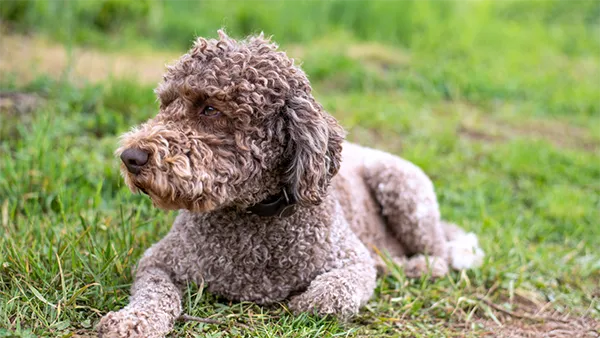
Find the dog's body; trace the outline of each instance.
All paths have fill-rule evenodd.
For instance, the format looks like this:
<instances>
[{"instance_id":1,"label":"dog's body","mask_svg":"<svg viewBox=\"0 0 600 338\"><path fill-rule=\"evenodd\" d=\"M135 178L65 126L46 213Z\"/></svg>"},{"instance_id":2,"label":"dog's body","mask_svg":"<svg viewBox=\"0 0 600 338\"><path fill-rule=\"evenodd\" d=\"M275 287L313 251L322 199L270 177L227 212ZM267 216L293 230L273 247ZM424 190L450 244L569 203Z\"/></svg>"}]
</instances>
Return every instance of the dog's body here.
<instances>
[{"instance_id":1,"label":"dog's body","mask_svg":"<svg viewBox=\"0 0 600 338\"><path fill-rule=\"evenodd\" d=\"M170 331L176 318L181 314L181 289L190 281L206 283L210 291L233 300L248 300L263 304L289 300L289 307L296 312L313 312L348 317L356 313L373 294L378 270L383 271L385 267L377 252L387 252L412 277L429 273L435 277L444 275L450 266L459 269L472 267L480 263L482 255L474 235L465 233L458 227L441 221L432 183L422 171L411 163L387 153L343 142L343 130L312 98L307 78L287 57L261 36L238 43L221 33L221 40L201 40L168 72L158 91L162 109L157 117L126 136L120 149L126 182L132 189L145 191L159 207L182 210L168 235L149 249L139 263L129 305L120 311L110 313L102 319L98 329L102 337L162 337Z\"/></svg>"}]
</instances>

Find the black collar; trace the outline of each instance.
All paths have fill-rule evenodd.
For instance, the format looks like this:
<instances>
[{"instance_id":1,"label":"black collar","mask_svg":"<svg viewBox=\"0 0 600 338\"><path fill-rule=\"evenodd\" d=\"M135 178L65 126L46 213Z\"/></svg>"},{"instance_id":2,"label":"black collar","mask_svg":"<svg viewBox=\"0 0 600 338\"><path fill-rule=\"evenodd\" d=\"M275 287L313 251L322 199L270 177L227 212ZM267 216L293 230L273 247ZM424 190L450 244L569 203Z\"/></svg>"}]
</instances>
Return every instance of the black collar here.
<instances>
[{"instance_id":1,"label":"black collar","mask_svg":"<svg viewBox=\"0 0 600 338\"><path fill-rule=\"evenodd\" d=\"M288 217L294 214L296 210L295 206L297 202L294 194L288 191L288 188L284 188L280 193L269 197L262 201L246 209L246 212L263 217Z\"/></svg>"}]
</instances>

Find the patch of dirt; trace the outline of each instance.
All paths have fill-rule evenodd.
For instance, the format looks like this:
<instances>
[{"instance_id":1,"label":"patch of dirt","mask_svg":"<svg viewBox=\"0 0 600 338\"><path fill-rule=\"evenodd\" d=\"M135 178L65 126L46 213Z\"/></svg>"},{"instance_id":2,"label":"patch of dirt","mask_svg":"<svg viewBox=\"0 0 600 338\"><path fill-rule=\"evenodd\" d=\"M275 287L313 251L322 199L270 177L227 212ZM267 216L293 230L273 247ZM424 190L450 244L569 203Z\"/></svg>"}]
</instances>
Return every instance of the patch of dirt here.
<instances>
[{"instance_id":1,"label":"patch of dirt","mask_svg":"<svg viewBox=\"0 0 600 338\"><path fill-rule=\"evenodd\" d=\"M0 92L0 139L12 139L18 137L18 127L25 124L29 124L34 117L33 111L45 105L46 100L37 94L20 92Z\"/></svg>"},{"instance_id":2,"label":"patch of dirt","mask_svg":"<svg viewBox=\"0 0 600 338\"><path fill-rule=\"evenodd\" d=\"M390 69L403 67L409 65L411 60L409 52L398 48L383 44L374 42L356 42L348 43L343 39L339 39L334 41L326 40L314 42L322 49L344 54L350 58L359 61L367 67L378 71L384 73ZM301 45L292 45L285 48L289 56L295 58L302 60L306 57L307 51L305 47Z\"/></svg>"},{"instance_id":3,"label":"patch of dirt","mask_svg":"<svg viewBox=\"0 0 600 338\"><path fill-rule=\"evenodd\" d=\"M519 119L518 123L505 120L490 115L477 112L476 109L468 108L463 109L460 105L457 109L463 111L464 116L457 130L457 134L465 138L480 141L493 143L507 141L519 138L523 138L537 140L544 140L560 148L566 148L577 149L589 152L598 152L600 149L600 143L592 138L588 131L583 128L562 121L543 119L527 118Z\"/></svg>"},{"instance_id":4,"label":"patch of dirt","mask_svg":"<svg viewBox=\"0 0 600 338\"><path fill-rule=\"evenodd\" d=\"M171 62L179 57L180 53L162 53L158 52L146 53L141 52L131 53L103 52L91 49L77 48L70 50L61 45L51 43L41 38L9 34L0 31L1 46L0 51L0 74L14 73L18 76L17 81L21 83L28 83L41 73L57 78L67 75L69 79L78 82L84 80L95 82L102 81L114 77L128 77L149 84L159 83L164 72L164 65Z\"/></svg>"},{"instance_id":5,"label":"patch of dirt","mask_svg":"<svg viewBox=\"0 0 600 338\"><path fill-rule=\"evenodd\" d=\"M486 337L588 337L600 337L600 321L589 316L589 309L583 312L561 313L551 309L552 303L543 301L536 293L530 293L517 289L512 300L505 295L501 295L493 301L483 296L476 296L483 306L478 310L482 313L472 323L481 329L481 336ZM511 311L503 305L511 304ZM494 293L494 288L492 288L488 294Z\"/></svg>"},{"instance_id":6,"label":"patch of dirt","mask_svg":"<svg viewBox=\"0 0 600 338\"><path fill-rule=\"evenodd\" d=\"M534 138L545 139L560 147L583 149L589 151L597 151L600 146L598 143L591 140L587 137L587 131L582 128L555 121L545 120L536 120L534 121L526 122L520 125L509 124L501 121L497 123L503 128L511 130L518 135Z\"/></svg>"},{"instance_id":7,"label":"patch of dirt","mask_svg":"<svg viewBox=\"0 0 600 338\"><path fill-rule=\"evenodd\" d=\"M360 44L353 44L347 48L347 54L352 58L360 61L368 67L370 67L384 73L390 69L406 66L410 63L410 54L399 49L376 43L362 43Z\"/></svg>"},{"instance_id":8,"label":"patch of dirt","mask_svg":"<svg viewBox=\"0 0 600 338\"><path fill-rule=\"evenodd\" d=\"M36 94L29 93L11 92L0 92L0 114L7 115L23 115L31 112L45 103L45 99Z\"/></svg>"},{"instance_id":9,"label":"patch of dirt","mask_svg":"<svg viewBox=\"0 0 600 338\"><path fill-rule=\"evenodd\" d=\"M492 320L485 320L481 319L474 321L474 324L482 328L479 333L481 337L559 337L572 338L576 337L585 338L583 337L595 338L600 337L600 324L592 318L573 318L567 323L550 321L541 323L530 323L520 320L501 320L500 325Z\"/></svg>"},{"instance_id":10,"label":"patch of dirt","mask_svg":"<svg viewBox=\"0 0 600 338\"><path fill-rule=\"evenodd\" d=\"M488 142L498 142L505 141L508 139L500 135L496 135L488 134L484 132L474 129L470 129L464 126L463 124L458 127L457 133L461 136L474 140Z\"/></svg>"},{"instance_id":11,"label":"patch of dirt","mask_svg":"<svg viewBox=\"0 0 600 338\"><path fill-rule=\"evenodd\" d=\"M358 126L354 126L348 130L347 139L352 142L360 144L369 144L377 148L389 151L393 153L401 153L403 148L402 140L399 135L389 132L384 132L373 129L365 128Z\"/></svg>"}]
</instances>

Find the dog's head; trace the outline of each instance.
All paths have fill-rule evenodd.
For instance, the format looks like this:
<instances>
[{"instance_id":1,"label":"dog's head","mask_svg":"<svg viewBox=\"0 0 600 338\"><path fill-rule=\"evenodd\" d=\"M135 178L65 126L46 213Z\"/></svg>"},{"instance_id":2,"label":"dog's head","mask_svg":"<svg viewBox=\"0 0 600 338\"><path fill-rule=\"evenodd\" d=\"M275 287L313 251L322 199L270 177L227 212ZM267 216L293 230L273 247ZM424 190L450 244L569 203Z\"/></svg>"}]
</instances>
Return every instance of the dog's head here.
<instances>
[{"instance_id":1,"label":"dog's head","mask_svg":"<svg viewBox=\"0 0 600 338\"><path fill-rule=\"evenodd\" d=\"M140 190L148 194L156 206L166 209L187 209L199 213L232 206L246 208L282 191L287 191L301 204L319 204L323 199L330 180L337 172L340 164L343 130L312 96L310 84L304 72L283 52L277 50L277 46L262 35L236 41L219 30L219 40L199 38L189 52L168 69L156 91L160 104L160 110L157 116L122 136L121 146L116 152L122 159L122 173L128 186L135 192Z\"/></svg>"}]
</instances>

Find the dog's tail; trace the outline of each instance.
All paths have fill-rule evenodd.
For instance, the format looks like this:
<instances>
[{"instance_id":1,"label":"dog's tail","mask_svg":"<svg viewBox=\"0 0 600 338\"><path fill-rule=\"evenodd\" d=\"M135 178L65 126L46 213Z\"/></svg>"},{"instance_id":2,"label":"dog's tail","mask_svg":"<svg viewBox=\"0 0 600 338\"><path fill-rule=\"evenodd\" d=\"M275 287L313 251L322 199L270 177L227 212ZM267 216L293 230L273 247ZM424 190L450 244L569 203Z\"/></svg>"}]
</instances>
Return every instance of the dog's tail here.
<instances>
[{"instance_id":1,"label":"dog's tail","mask_svg":"<svg viewBox=\"0 0 600 338\"><path fill-rule=\"evenodd\" d=\"M469 269L478 267L483 263L483 259L485 255L484 251L479 246L477 237L473 232L467 233L458 226L452 223L442 222L442 226L444 230L448 246L448 257L450 265L453 269L458 270Z\"/></svg>"}]
</instances>

